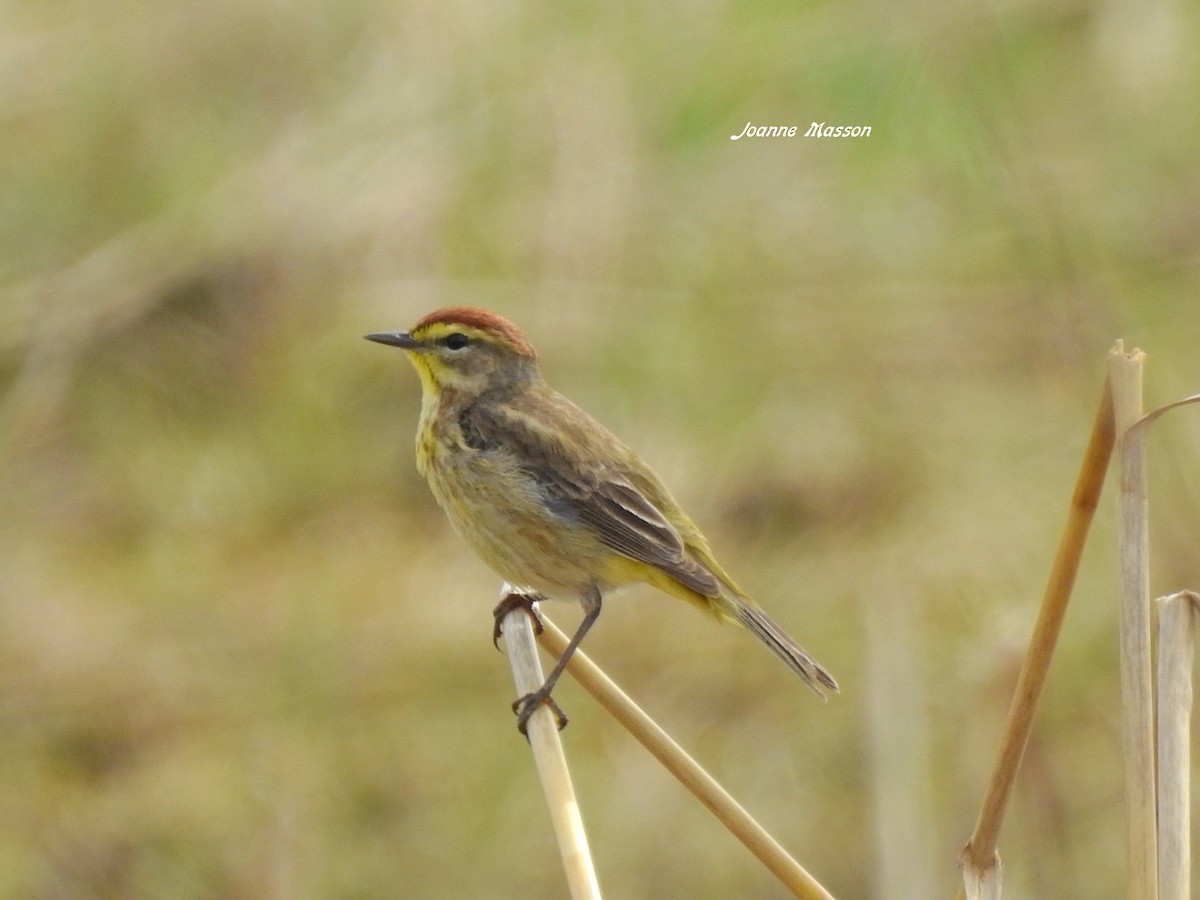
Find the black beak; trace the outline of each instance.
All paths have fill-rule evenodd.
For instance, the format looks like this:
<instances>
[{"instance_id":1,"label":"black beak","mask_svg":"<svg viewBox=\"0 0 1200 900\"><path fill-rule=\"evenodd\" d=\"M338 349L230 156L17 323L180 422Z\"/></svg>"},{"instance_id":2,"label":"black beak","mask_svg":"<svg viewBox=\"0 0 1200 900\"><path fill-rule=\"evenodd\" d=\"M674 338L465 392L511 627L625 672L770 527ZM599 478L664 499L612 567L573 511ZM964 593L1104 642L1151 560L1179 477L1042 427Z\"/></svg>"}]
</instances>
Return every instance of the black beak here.
<instances>
[{"instance_id":1,"label":"black beak","mask_svg":"<svg viewBox=\"0 0 1200 900\"><path fill-rule=\"evenodd\" d=\"M398 347L409 350L413 349L417 349L421 346L419 342L406 332L388 332L384 333L375 333L366 335L365 339L380 343Z\"/></svg>"}]
</instances>

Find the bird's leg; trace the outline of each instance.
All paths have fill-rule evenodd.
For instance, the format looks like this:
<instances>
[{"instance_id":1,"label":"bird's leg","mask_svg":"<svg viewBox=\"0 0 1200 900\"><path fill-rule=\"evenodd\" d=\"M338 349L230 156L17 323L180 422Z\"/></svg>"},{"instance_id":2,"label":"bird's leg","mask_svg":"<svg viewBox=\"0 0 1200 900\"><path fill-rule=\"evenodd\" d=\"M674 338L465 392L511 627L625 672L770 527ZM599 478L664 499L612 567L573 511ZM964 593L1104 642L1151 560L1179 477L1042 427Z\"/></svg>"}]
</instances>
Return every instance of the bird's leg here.
<instances>
[{"instance_id":1,"label":"bird's leg","mask_svg":"<svg viewBox=\"0 0 1200 900\"><path fill-rule=\"evenodd\" d=\"M494 620L493 639L494 646L498 649L498 642L502 635L502 623L507 614L517 608L523 608L530 617L536 634L541 634L543 630L542 622L536 608L536 604L546 598L540 594L509 591L500 601L493 611Z\"/></svg>"},{"instance_id":2,"label":"bird's leg","mask_svg":"<svg viewBox=\"0 0 1200 900\"><path fill-rule=\"evenodd\" d=\"M584 591L581 600L585 615L561 656L541 687L536 691L519 698L513 705L513 710L517 714L518 728L522 734L527 734L527 722L532 713L542 704L549 705L556 717L559 731L565 727L568 720L551 696L555 684L584 637L599 616L602 604L600 590L594 585L589 585Z\"/></svg>"}]
</instances>

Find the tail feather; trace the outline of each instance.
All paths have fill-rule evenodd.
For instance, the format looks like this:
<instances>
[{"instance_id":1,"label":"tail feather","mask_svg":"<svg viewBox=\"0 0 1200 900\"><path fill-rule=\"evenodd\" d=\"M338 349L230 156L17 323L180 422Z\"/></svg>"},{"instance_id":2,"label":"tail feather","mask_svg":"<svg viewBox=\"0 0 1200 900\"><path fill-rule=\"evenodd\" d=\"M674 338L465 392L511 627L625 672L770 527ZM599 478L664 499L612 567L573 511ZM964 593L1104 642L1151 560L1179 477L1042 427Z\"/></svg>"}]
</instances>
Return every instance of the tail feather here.
<instances>
[{"instance_id":1,"label":"tail feather","mask_svg":"<svg viewBox=\"0 0 1200 900\"><path fill-rule=\"evenodd\" d=\"M825 699L823 688L835 692L839 690L837 683L831 674L805 651L755 604L741 597L730 597L730 612L733 618L753 633L802 678L817 695Z\"/></svg>"}]
</instances>

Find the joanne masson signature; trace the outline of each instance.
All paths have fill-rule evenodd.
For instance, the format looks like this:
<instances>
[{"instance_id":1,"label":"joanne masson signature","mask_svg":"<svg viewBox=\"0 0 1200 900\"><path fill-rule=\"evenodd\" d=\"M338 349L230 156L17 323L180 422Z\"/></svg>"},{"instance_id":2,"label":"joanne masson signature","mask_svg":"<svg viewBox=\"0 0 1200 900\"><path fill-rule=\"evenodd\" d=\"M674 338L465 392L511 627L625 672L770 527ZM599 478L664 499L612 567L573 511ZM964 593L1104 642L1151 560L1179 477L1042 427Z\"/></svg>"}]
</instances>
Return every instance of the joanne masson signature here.
<instances>
[{"instance_id":1,"label":"joanne masson signature","mask_svg":"<svg viewBox=\"0 0 1200 900\"><path fill-rule=\"evenodd\" d=\"M865 125L846 126L842 125L829 125L824 122L812 122L806 131L800 136L821 138L828 137L870 137L873 126ZM799 135L799 126L791 125L756 125L748 121L740 134L731 135L730 139L773 137L795 137Z\"/></svg>"}]
</instances>

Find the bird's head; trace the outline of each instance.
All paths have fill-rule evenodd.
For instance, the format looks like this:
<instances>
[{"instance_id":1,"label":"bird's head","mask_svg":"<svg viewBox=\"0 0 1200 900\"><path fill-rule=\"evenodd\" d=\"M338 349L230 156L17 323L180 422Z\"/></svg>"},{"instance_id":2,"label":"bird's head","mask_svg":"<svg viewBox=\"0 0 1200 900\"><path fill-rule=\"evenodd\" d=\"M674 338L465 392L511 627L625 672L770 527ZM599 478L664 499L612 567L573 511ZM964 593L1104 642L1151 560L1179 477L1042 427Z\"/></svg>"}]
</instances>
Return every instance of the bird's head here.
<instances>
[{"instance_id":1,"label":"bird's head","mask_svg":"<svg viewBox=\"0 0 1200 900\"><path fill-rule=\"evenodd\" d=\"M462 397L478 396L491 390L521 385L537 375L536 353L520 329L506 319L485 310L469 307L452 307L435 311L425 316L407 332L388 332L365 335L368 340L399 347L405 350L420 376L424 392L428 398L440 397L445 390Z\"/></svg>"}]
</instances>

